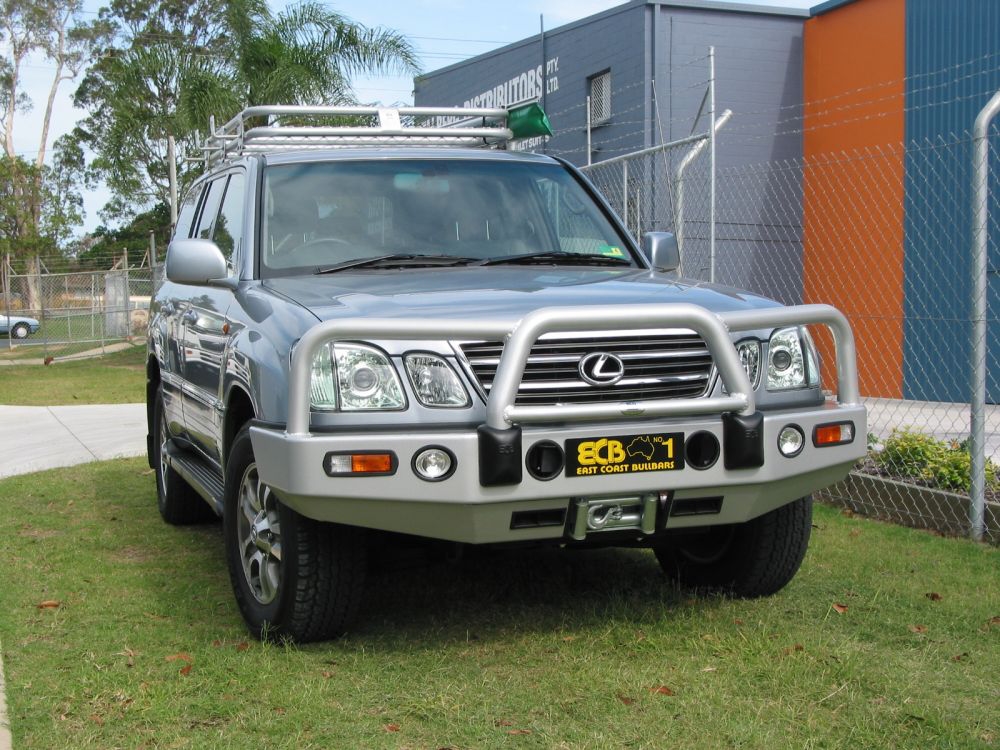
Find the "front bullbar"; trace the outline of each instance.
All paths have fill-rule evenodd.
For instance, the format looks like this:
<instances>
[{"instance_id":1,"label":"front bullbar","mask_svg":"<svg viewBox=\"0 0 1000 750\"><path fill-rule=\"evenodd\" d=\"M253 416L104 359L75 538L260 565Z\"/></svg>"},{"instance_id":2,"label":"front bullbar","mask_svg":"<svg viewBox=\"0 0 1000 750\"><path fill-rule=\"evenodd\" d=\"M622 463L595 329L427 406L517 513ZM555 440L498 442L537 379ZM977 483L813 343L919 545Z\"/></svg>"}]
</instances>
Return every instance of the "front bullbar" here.
<instances>
[{"instance_id":1,"label":"front bullbar","mask_svg":"<svg viewBox=\"0 0 1000 750\"><path fill-rule=\"evenodd\" d=\"M310 427L310 380L313 359L320 347L330 342L350 340L503 339L505 344L487 402L487 427L504 430L514 424L536 424L549 422L592 421L700 415L729 412L751 415L756 409L752 388L732 341L730 332L813 324L827 325L833 333L837 351L838 403L856 405L859 399L854 338L847 320L837 309L827 305L806 305L731 312L717 314L699 306L684 303L625 305L611 307L581 306L538 309L519 319L481 319L461 320L366 318L324 321L310 329L292 349L286 434L307 435ZM518 406L514 403L530 351L537 339L545 333L658 328L688 328L699 334L706 343L728 394L724 396L629 402L549 406Z\"/></svg>"}]
</instances>

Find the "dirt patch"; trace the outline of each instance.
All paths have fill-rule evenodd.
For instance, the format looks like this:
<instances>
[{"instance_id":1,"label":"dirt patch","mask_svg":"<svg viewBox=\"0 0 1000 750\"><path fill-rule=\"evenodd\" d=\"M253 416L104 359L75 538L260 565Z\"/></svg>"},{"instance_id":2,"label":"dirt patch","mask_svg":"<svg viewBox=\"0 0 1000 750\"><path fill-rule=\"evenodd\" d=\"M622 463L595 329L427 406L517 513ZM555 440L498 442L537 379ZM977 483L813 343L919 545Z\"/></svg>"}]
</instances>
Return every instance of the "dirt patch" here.
<instances>
[{"instance_id":1,"label":"dirt patch","mask_svg":"<svg viewBox=\"0 0 1000 750\"><path fill-rule=\"evenodd\" d=\"M129 563L146 562L153 558L148 550L144 548L135 546L128 546L122 548L112 555L117 560Z\"/></svg>"},{"instance_id":2,"label":"dirt patch","mask_svg":"<svg viewBox=\"0 0 1000 750\"><path fill-rule=\"evenodd\" d=\"M18 530L19 536L26 538L39 539L47 539L59 535L61 532L49 529L41 529L27 525Z\"/></svg>"}]
</instances>

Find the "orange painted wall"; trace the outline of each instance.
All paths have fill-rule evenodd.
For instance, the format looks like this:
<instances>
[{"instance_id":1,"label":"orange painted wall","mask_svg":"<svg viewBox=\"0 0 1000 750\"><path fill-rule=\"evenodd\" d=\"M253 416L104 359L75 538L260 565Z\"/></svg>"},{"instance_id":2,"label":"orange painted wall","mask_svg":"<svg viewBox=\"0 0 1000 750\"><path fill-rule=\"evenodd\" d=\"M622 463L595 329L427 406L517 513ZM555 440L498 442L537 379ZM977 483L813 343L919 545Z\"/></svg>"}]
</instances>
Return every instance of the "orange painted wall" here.
<instances>
[{"instance_id":1,"label":"orange painted wall","mask_svg":"<svg viewBox=\"0 0 1000 750\"><path fill-rule=\"evenodd\" d=\"M861 395L898 398L902 397L903 365L904 140L905 0L858 0L806 21L804 32L804 273L804 300L832 304L849 317L857 342ZM831 342L822 336L819 343L824 362L835 362Z\"/></svg>"}]
</instances>

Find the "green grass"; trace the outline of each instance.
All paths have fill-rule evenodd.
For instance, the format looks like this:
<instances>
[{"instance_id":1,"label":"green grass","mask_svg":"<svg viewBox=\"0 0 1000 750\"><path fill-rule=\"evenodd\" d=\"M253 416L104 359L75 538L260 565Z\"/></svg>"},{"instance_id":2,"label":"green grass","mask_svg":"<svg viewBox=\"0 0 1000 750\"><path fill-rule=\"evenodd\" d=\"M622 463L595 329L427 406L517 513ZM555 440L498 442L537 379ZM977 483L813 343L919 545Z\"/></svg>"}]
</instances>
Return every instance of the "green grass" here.
<instances>
[{"instance_id":1,"label":"green grass","mask_svg":"<svg viewBox=\"0 0 1000 750\"><path fill-rule=\"evenodd\" d=\"M145 400L145 346L136 347L95 358L75 361L57 361L49 366L35 365L20 365L0 366L0 404L39 406L71 404L118 403L137 403Z\"/></svg>"},{"instance_id":2,"label":"green grass","mask_svg":"<svg viewBox=\"0 0 1000 750\"><path fill-rule=\"evenodd\" d=\"M0 587L0 627L15 748L137 748L267 747L366 748L553 748L996 747L1000 739L1000 619L1000 550L839 514L817 506L813 541L803 569L787 589L759 602L694 597L665 583L651 554L641 551L562 552L555 550L478 554L458 564L397 562L371 574L360 620L352 633L340 641L295 648L249 642L229 590L218 525L170 528L156 514L152 475L141 460L122 460L0 481L0 504L6 517L4 586ZM59 607L38 609L49 599Z\"/></svg>"}]
</instances>

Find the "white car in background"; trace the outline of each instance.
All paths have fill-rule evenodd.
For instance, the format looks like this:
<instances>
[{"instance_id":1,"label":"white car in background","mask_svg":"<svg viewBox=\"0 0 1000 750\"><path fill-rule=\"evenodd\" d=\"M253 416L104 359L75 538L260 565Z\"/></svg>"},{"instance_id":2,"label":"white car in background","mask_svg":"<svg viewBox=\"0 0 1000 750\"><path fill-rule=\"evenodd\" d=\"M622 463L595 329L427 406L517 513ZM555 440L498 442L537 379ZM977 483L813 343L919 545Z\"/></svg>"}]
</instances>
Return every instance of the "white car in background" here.
<instances>
[{"instance_id":1,"label":"white car in background","mask_svg":"<svg viewBox=\"0 0 1000 750\"><path fill-rule=\"evenodd\" d=\"M6 315L0 314L0 335L8 336L14 339L25 339L28 335L33 334L38 332L40 328L40 321L29 317L14 315Z\"/></svg>"}]
</instances>

